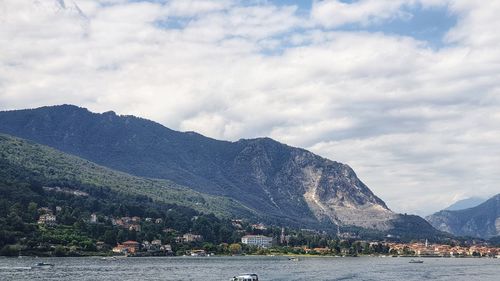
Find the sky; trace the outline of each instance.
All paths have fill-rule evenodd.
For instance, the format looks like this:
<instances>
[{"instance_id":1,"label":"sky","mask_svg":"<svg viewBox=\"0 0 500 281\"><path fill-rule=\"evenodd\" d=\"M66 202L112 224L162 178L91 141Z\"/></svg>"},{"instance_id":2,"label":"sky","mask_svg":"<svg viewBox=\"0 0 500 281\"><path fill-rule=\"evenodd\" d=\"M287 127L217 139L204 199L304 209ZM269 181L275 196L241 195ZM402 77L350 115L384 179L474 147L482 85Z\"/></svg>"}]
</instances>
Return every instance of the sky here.
<instances>
[{"instance_id":1,"label":"sky","mask_svg":"<svg viewBox=\"0 0 500 281\"><path fill-rule=\"evenodd\" d=\"M196 131L210 137L226 140L267 136L287 144L308 149L324 157L350 165L364 182L396 212L426 215L466 197L488 197L500 192L500 19L500 1L452 0L362 0L356 1L210 0L0 0L0 110L20 109L59 104L76 104L95 112L114 111L119 114L130 114L154 120L170 128L183 131Z\"/></svg>"}]
</instances>

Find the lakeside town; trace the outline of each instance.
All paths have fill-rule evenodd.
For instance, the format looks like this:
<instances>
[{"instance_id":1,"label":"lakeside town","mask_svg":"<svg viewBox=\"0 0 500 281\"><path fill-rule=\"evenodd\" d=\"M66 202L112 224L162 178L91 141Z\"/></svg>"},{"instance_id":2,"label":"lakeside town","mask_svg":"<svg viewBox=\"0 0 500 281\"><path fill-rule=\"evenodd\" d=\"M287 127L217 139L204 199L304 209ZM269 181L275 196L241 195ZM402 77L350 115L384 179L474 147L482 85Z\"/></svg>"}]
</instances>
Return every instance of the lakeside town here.
<instances>
[{"instance_id":1,"label":"lakeside town","mask_svg":"<svg viewBox=\"0 0 500 281\"><path fill-rule=\"evenodd\" d=\"M177 256L246 255L299 255L322 256L388 256L435 257L479 257L500 258L500 247L495 247L483 242L470 241L466 243L458 241L451 241L447 244L431 243L427 241L412 241L407 243L388 241L372 241L360 240L350 233L339 233L334 237L330 237L324 233L308 229L303 229L294 232L290 230L268 226L262 223L251 224L240 219L234 219L230 222L240 236L237 242L214 245L204 239L203 235L189 232L181 233L172 228L161 228L162 232L167 235L160 239L128 240L111 245L107 244L103 241L95 241L95 249L105 254L132 256ZM136 234L141 232L143 225L163 225L164 221L162 218L140 217L117 217L99 216L93 212L88 219L88 223L95 225L107 222L115 227L129 231ZM57 227L57 216L48 208L39 208L40 215L37 224L42 227ZM316 244L303 238L308 236L318 240ZM62 210L56 207L56 213ZM300 243L300 236L305 243Z\"/></svg>"}]
</instances>

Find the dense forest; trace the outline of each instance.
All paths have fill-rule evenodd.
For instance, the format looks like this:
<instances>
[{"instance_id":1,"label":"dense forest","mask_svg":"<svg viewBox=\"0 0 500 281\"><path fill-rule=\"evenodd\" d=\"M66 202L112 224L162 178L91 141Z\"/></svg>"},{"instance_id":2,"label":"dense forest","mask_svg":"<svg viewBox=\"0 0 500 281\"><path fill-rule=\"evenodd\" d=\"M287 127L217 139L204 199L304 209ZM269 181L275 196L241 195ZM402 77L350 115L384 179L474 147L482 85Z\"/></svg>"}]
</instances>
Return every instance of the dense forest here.
<instances>
[{"instance_id":1,"label":"dense forest","mask_svg":"<svg viewBox=\"0 0 500 281\"><path fill-rule=\"evenodd\" d=\"M220 220L212 214L202 214L193 209L172 204L164 204L156 202L146 196L134 196L118 193L105 188L98 188L83 186L68 182L51 183L55 186L70 186L89 195L76 195L58 191L46 191L39 182L8 182L0 180L0 192L3 196L0 200L0 246L2 255L17 255L20 251L26 255L31 252L41 254L55 252L59 250L58 254L65 253L69 250L73 251L72 255L77 255L83 251L97 251L95 242L100 241L105 243L108 250L117 243L128 240L145 241L159 239L166 243L172 243L177 235L192 231L205 237L206 241L215 244L238 241L240 237L234 235L234 229L229 221ZM161 218L161 223L149 222L143 222L141 231L128 230L112 224L109 218L129 217L134 216L141 217ZM48 209L57 215L57 225L53 226L38 225L37 220L41 213L40 209ZM93 212L98 218L98 223L90 223L89 218ZM163 229L173 229L167 234ZM53 246L62 246L57 249Z\"/></svg>"}]
</instances>

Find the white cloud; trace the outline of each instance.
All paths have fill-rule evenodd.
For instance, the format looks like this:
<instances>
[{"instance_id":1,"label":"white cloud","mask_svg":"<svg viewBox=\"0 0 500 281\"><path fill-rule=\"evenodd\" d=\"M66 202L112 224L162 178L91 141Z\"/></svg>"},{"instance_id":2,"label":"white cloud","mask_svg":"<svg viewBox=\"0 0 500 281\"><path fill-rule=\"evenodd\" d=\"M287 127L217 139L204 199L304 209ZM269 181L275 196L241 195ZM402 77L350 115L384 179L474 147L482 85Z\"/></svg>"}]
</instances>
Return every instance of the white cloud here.
<instances>
[{"instance_id":1,"label":"white cloud","mask_svg":"<svg viewBox=\"0 0 500 281\"><path fill-rule=\"evenodd\" d=\"M488 196L498 192L498 151L500 99L500 39L496 33L498 4L493 2L424 0L418 1L360 1L353 4L343 4L338 1L315 1L310 17L301 16L295 7L247 4L237 1L165 1L143 2L83 0L64 1L64 8L58 0L4 0L0 5L0 109L33 107L51 104L74 103L98 111L114 110L122 114L132 114L152 119L174 129L197 131L212 137L232 140L268 135L289 144L309 148L324 156L350 164L367 184L396 211L429 213L463 197L478 195ZM427 43L409 37L357 31L341 32L333 27L345 24L375 24L397 18L412 5L448 7L450 13L457 15L458 23L445 37L450 44L438 50L429 48Z\"/></svg>"}]
</instances>

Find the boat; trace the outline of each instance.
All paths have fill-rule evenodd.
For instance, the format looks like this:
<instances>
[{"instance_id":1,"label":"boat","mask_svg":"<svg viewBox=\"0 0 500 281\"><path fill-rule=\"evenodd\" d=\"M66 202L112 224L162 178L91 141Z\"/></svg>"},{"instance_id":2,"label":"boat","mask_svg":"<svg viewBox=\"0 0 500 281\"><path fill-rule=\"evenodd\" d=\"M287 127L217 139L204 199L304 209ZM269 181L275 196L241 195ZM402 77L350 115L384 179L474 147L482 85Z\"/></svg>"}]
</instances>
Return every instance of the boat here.
<instances>
[{"instance_id":1,"label":"boat","mask_svg":"<svg viewBox=\"0 0 500 281\"><path fill-rule=\"evenodd\" d=\"M288 259L291 261L299 261L299 258L297 257L289 257Z\"/></svg>"},{"instance_id":2,"label":"boat","mask_svg":"<svg viewBox=\"0 0 500 281\"><path fill-rule=\"evenodd\" d=\"M55 265L51 263L40 262L34 265L36 266L34 267L39 268L51 268L55 266Z\"/></svg>"},{"instance_id":3,"label":"boat","mask_svg":"<svg viewBox=\"0 0 500 281\"><path fill-rule=\"evenodd\" d=\"M423 263L423 260L418 260L412 259L408 262L411 263Z\"/></svg>"},{"instance_id":4,"label":"boat","mask_svg":"<svg viewBox=\"0 0 500 281\"><path fill-rule=\"evenodd\" d=\"M258 281L258 275L256 274L243 274L241 275L232 277L230 280L231 281Z\"/></svg>"}]
</instances>

